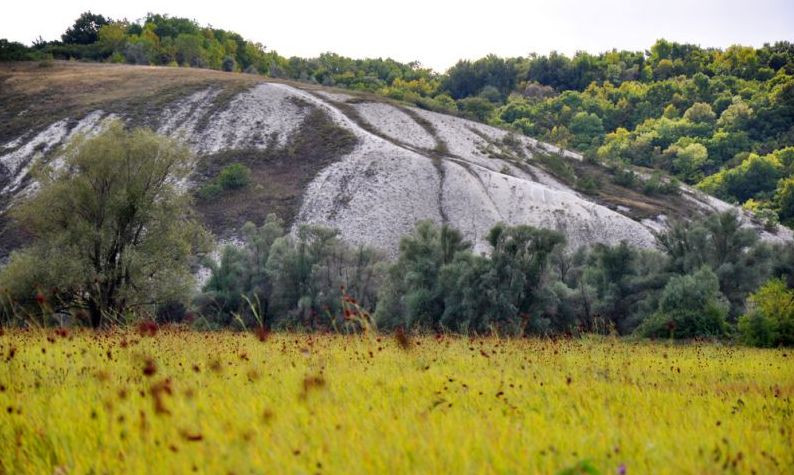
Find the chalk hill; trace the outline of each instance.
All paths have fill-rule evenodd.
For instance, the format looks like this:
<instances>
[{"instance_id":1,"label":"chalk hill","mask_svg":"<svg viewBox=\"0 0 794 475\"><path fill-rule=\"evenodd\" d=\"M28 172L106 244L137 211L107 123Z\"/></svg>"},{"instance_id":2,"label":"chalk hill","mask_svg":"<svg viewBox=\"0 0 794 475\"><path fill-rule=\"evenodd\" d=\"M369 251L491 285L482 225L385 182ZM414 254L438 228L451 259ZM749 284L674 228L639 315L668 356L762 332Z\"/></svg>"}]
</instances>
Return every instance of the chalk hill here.
<instances>
[{"instance_id":1,"label":"chalk hill","mask_svg":"<svg viewBox=\"0 0 794 475\"><path fill-rule=\"evenodd\" d=\"M377 96L304 84L269 80L256 76L204 70L57 62L45 67L32 62L0 65L0 213L6 213L20 196L36 190L28 172L37 160L57 160L60 146L76 133L97 131L108 118L118 117L132 126L146 126L187 143L196 154L196 171L188 186L198 190L228 164L241 162L251 169L251 184L239 190L232 190L196 203L208 226L221 238L233 238L245 220L260 223L269 212L279 213L289 224L314 223L338 228L346 241L377 247L394 256L401 236L411 231L418 219L451 223L484 251L483 235L498 221L564 230L571 246L596 242L615 243L624 240L641 247L653 246L653 234L673 218L692 218L732 206L686 187L671 195L651 196L615 184L604 167L585 161L579 154L480 123L410 107ZM25 234L0 214L0 257L25 241ZM791 231L782 227L770 234L745 214L746 226L754 226L768 240L791 240Z\"/></svg>"}]
</instances>

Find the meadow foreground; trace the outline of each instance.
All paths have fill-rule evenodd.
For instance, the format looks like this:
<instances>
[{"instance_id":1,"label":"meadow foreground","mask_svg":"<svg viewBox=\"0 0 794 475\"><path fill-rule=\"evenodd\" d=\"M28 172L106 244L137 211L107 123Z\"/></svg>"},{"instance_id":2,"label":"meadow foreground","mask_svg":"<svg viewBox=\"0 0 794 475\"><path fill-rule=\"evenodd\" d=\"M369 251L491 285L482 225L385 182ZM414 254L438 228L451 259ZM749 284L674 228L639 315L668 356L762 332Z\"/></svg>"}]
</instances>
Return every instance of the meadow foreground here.
<instances>
[{"instance_id":1,"label":"meadow foreground","mask_svg":"<svg viewBox=\"0 0 794 475\"><path fill-rule=\"evenodd\" d=\"M226 332L209 333L144 327L137 331L112 331L104 333L6 330L0 340L0 473L391 473L555 473L568 469L593 473L785 473L794 466L792 401L794 374L791 350L761 350L708 344L674 345L591 338L566 340L424 337L401 342L392 337L286 334L260 335Z\"/></svg>"}]
</instances>

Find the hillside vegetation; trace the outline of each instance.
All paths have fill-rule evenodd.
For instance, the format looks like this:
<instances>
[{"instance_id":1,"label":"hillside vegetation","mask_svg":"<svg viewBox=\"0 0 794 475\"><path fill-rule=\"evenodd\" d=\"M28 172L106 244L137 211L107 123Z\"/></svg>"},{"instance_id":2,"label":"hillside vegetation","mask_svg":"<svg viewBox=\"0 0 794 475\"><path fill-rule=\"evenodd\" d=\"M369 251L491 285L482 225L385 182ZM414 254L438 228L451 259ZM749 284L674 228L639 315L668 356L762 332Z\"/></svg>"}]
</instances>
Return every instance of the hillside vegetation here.
<instances>
[{"instance_id":1,"label":"hillside vegetation","mask_svg":"<svg viewBox=\"0 0 794 475\"><path fill-rule=\"evenodd\" d=\"M0 42L0 60L67 58L137 64L175 65L246 72L371 92L409 102L427 109L459 114L493 124L507 126L531 136L580 151L613 167L622 182L632 184L637 178L626 166L632 164L660 169L721 198L741 204L772 224L780 220L788 224L794 217L794 91L794 45L783 41L757 49L736 45L722 50L659 40L646 52L612 51L596 55L580 52L571 58L555 53L517 58L488 57L475 61L462 61L441 75L416 63L403 64L389 59L356 60L329 53L313 59L285 58L232 32L201 26L191 20L152 14L137 22L117 21L87 12L56 42L41 41L29 48L17 43Z\"/></svg>"}]
</instances>

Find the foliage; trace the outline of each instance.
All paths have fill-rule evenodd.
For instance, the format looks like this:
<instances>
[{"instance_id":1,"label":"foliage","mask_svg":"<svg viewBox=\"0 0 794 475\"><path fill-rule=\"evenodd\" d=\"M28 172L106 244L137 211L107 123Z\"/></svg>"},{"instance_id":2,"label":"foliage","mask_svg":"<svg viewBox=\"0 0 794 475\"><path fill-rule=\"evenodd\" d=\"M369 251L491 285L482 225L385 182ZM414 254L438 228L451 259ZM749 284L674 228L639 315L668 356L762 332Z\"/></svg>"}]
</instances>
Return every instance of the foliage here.
<instances>
[{"instance_id":1,"label":"foliage","mask_svg":"<svg viewBox=\"0 0 794 475\"><path fill-rule=\"evenodd\" d=\"M245 187L249 185L251 171L247 166L240 163L236 163L225 166L214 179L205 184L196 193L201 199L210 200L217 197L225 191L237 190Z\"/></svg>"},{"instance_id":2,"label":"foliage","mask_svg":"<svg viewBox=\"0 0 794 475\"><path fill-rule=\"evenodd\" d=\"M493 250L489 257L476 256L471 252L469 244L463 241L461 234L445 225L439 228L428 222L420 222L414 233L401 241L398 261L389 269L388 279L380 295L377 311L378 324L384 328L413 327L477 333L502 332L517 334L540 329L541 300L540 296L547 273L548 258L552 251L563 242L563 236L556 232L524 226L509 227L497 224L489 233L487 239Z\"/></svg>"},{"instance_id":3,"label":"foliage","mask_svg":"<svg viewBox=\"0 0 794 475\"><path fill-rule=\"evenodd\" d=\"M770 271L772 251L769 245L760 241L756 232L742 227L741 219L735 211L728 211L710 216L702 222L673 223L668 231L658 236L659 245L670 258L670 270L679 274L691 274L705 266L709 267L718 278L720 292L730 301L730 316L734 319L744 311L744 303L746 296L768 278Z\"/></svg>"},{"instance_id":4,"label":"foliage","mask_svg":"<svg viewBox=\"0 0 794 475\"><path fill-rule=\"evenodd\" d=\"M465 116L475 120L485 121L489 118L495 107L492 102L482 97L475 96L473 97L467 97L458 101L457 102L457 107L463 114Z\"/></svg>"},{"instance_id":5,"label":"foliage","mask_svg":"<svg viewBox=\"0 0 794 475\"><path fill-rule=\"evenodd\" d=\"M450 265L459 254L468 254L471 248L471 244L463 240L462 234L446 225L438 227L429 221L422 221L417 224L413 233L402 238L400 242L400 253L396 262L389 267L386 280L379 294L376 315L379 328L392 329L401 326L407 328L416 327L428 329L437 328L444 311L444 290L442 286L441 275L443 267Z\"/></svg>"},{"instance_id":6,"label":"foliage","mask_svg":"<svg viewBox=\"0 0 794 475\"><path fill-rule=\"evenodd\" d=\"M175 182L185 178L190 171L190 155L185 147L145 129L127 130L116 120L94 137L78 136L65 149L63 166L44 166L35 174L41 189L15 209L16 219L36 237L31 245L14 253L0 276L0 288L5 288L12 302L6 313L18 307L34 307L45 302L56 312L87 313L87 320L96 328L109 318L118 318L129 309L138 309L172 300L184 300L194 283L189 269L190 257L206 241L203 228L193 219L189 198L180 192Z\"/></svg>"},{"instance_id":7,"label":"foliage","mask_svg":"<svg viewBox=\"0 0 794 475\"><path fill-rule=\"evenodd\" d=\"M21 61L39 59L41 55L34 51L32 51L22 43L9 41L5 39L0 38L0 61Z\"/></svg>"},{"instance_id":8,"label":"foliage","mask_svg":"<svg viewBox=\"0 0 794 475\"><path fill-rule=\"evenodd\" d=\"M232 72L236 70L237 69L237 65L235 60L234 57L230 56L226 56L223 61L222 66L222 70L228 72Z\"/></svg>"},{"instance_id":9,"label":"foliage","mask_svg":"<svg viewBox=\"0 0 794 475\"><path fill-rule=\"evenodd\" d=\"M663 264L657 256L634 249L624 242L616 246L596 245L587 256L586 266L582 271L581 281L577 286L583 289L586 287L590 294L585 296L589 301L586 307L586 314L582 320L589 327L595 327L595 319L602 319L622 333L630 333L649 312L655 301L657 292L663 287L666 277L663 273Z\"/></svg>"},{"instance_id":10,"label":"foliage","mask_svg":"<svg viewBox=\"0 0 794 475\"><path fill-rule=\"evenodd\" d=\"M739 319L738 326L739 333L744 343L754 346L768 347L780 345L794 346L794 292L782 279L771 279L749 297L748 312Z\"/></svg>"},{"instance_id":11,"label":"foliage","mask_svg":"<svg viewBox=\"0 0 794 475\"><path fill-rule=\"evenodd\" d=\"M642 192L648 195L667 195L679 193L679 183L674 179L669 179L663 178L661 173L657 171L654 171L649 178L643 181L641 188Z\"/></svg>"},{"instance_id":12,"label":"foliage","mask_svg":"<svg viewBox=\"0 0 794 475\"><path fill-rule=\"evenodd\" d=\"M490 86L505 98L514 88L517 80L514 61L502 59L494 55L490 55L474 62L466 61L460 61L448 71L442 85L443 89L447 91L455 100L478 95Z\"/></svg>"},{"instance_id":13,"label":"foliage","mask_svg":"<svg viewBox=\"0 0 794 475\"><path fill-rule=\"evenodd\" d=\"M223 248L218 264L210 259L206 261L212 271L209 279L195 302L202 314L216 324L227 326L234 324L235 315L239 317L247 324L257 323L256 318L261 318L263 323L272 321L270 298L272 291L272 283L266 272L266 267L273 243L284 234L283 223L275 214L270 214L261 226L257 227L252 223L246 223L242 229L242 246L228 245Z\"/></svg>"},{"instance_id":14,"label":"foliage","mask_svg":"<svg viewBox=\"0 0 794 475\"><path fill-rule=\"evenodd\" d=\"M111 22L102 15L93 14L89 11L84 13L75 21L74 25L68 28L61 38L64 44L77 44L86 45L94 43L99 39L99 29Z\"/></svg>"},{"instance_id":15,"label":"foliage","mask_svg":"<svg viewBox=\"0 0 794 475\"><path fill-rule=\"evenodd\" d=\"M669 231L658 236L661 252L635 249L624 242L616 246L596 245L571 253L562 249L563 237L558 233L526 226L508 227L499 224L489 233L490 255L477 255L456 229L421 221L413 233L401 240L398 260L385 267L374 252L342 245L335 231L313 226L302 226L295 235L285 235L279 220L271 215L261 228L246 224L241 245L226 247L218 264L211 263L212 275L195 305L215 325L262 325L293 328L348 328L344 303L350 297L363 312L375 307L376 323L382 331L398 328L481 334L554 334L585 331L660 336L682 338L728 336L730 322L743 312L746 296L770 275L793 276L794 258L781 260L773 270L770 245L758 242L755 233L742 228L737 214L728 212L694 223L673 223Z\"/></svg>"},{"instance_id":16,"label":"foliage","mask_svg":"<svg viewBox=\"0 0 794 475\"><path fill-rule=\"evenodd\" d=\"M585 150L600 145L604 132L603 122L600 117L593 113L579 112L572 117L569 128L574 137L573 141L570 145L577 149Z\"/></svg>"},{"instance_id":17,"label":"foliage","mask_svg":"<svg viewBox=\"0 0 794 475\"><path fill-rule=\"evenodd\" d=\"M217 178L219 185L224 189L237 189L247 186L250 180L250 169L242 164L236 163L227 166L221 171Z\"/></svg>"},{"instance_id":18,"label":"foliage","mask_svg":"<svg viewBox=\"0 0 794 475\"><path fill-rule=\"evenodd\" d=\"M295 237L285 236L276 240L271 248L271 254L267 262L266 271L273 285L272 298L273 312L276 317L273 323L282 327L317 329L344 328L350 317L343 303L343 297L350 296L356 305L364 309L374 309L377 290L380 280L379 254L372 249L350 246L340 241L337 231L318 226L300 225Z\"/></svg>"},{"instance_id":19,"label":"foliage","mask_svg":"<svg viewBox=\"0 0 794 475\"><path fill-rule=\"evenodd\" d=\"M656 337L693 338L698 337L720 338L726 335L728 327L726 321L729 305L720 292L720 283L715 274L708 267L704 267L693 274L672 277L665 286L659 301L658 311L639 326L637 332L643 336Z\"/></svg>"},{"instance_id":20,"label":"foliage","mask_svg":"<svg viewBox=\"0 0 794 475\"><path fill-rule=\"evenodd\" d=\"M785 170L774 154L763 156L755 154L750 154L736 167L723 170L703 180L698 186L703 190L722 198L743 202L751 198L770 199L778 186L778 182L785 176Z\"/></svg>"},{"instance_id":21,"label":"foliage","mask_svg":"<svg viewBox=\"0 0 794 475\"><path fill-rule=\"evenodd\" d=\"M336 231L317 226L300 226L295 236L286 235L280 219L271 214L260 228L248 222L242 229L243 240L240 246L225 246L218 265L210 261L211 276L196 302L202 314L215 324L225 326L235 324L315 329L343 328L347 322L342 301L343 296L351 296L359 308L374 308L376 290L380 280L379 255L371 249L351 247L341 242Z\"/></svg>"}]
</instances>

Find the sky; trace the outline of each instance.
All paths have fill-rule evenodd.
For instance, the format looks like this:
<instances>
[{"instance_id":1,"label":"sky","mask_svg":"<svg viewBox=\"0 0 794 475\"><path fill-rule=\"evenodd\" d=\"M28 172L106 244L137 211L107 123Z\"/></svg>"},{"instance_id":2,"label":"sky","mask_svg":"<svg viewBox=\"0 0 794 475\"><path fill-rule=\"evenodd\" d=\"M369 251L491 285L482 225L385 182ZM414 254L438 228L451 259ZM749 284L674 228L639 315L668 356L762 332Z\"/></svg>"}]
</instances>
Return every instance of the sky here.
<instances>
[{"instance_id":1,"label":"sky","mask_svg":"<svg viewBox=\"0 0 794 475\"><path fill-rule=\"evenodd\" d=\"M474 59L493 53L502 56L524 56L533 51L543 55L553 50L569 54L581 50L597 53L612 49L646 50L659 38L711 47L724 47L734 44L760 46L764 43L782 40L794 41L794 0L666 0L662 1L620 0L597 1L547 0L508 1L504 0L455 1L403 0L385 2L378 0L282 0L278 1L202 0L27 0L8 2L0 16L0 37L29 44L39 36L54 41L85 10L119 19L137 20L152 12L192 18L202 24L234 31L286 56L312 57L330 51L355 58L388 57L405 62L417 60L425 66L444 71L460 59Z\"/></svg>"}]
</instances>

